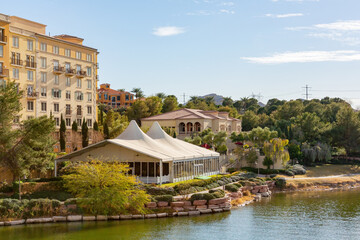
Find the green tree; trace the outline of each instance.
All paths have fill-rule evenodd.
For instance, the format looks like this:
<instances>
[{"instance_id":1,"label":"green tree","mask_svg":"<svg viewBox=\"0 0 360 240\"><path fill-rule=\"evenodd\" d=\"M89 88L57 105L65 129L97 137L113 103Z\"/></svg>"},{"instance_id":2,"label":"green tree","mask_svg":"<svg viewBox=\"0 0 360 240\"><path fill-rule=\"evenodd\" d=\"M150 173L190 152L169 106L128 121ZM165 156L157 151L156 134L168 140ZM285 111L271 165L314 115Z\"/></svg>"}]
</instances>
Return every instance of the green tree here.
<instances>
[{"instance_id":1,"label":"green tree","mask_svg":"<svg viewBox=\"0 0 360 240\"><path fill-rule=\"evenodd\" d=\"M84 117L83 120L83 121L81 129L82 139L82 146L83 148L87 147L89 143L88 128L87 123Z\"/></svg>"},{"instance_id":2,"label":"green tree","mask_svg":"<svg viewBox=\"0 0 360 240\"><path fill-rule=\"evenodd\" d=\"M65 183L65 187L79 199L79 204L87 213L97 215L120 214L132 213L137 214L145 214L145 203L149 202L150 197L143 189L142 191L134 176L128 174L128 165L123 164L116 162L104 162L95 160L91 162L84 162L73 166L71 170L71 174L63 176Z\"/></svg>"},{"instance_id":3,"label":"green tree","mask_svg":"<svg viewBox=\"0 0 360 240\"><path fill-rule=\"evenodd\" d=\"M20 98L21 100L23 92L18 90L17 85L13 82L9 82L6 86L0 87L0 165L9 169L13 175L13 180L25 175L28 176L31 170L37 170L44 172L50 168L51 168L54 157L52 153L55 142L52 135L55 129L55 125L53 120L44 116L20 122L17 128L13 128L13 119L18 116L21 109Z\"/></svg>"},{"instance_id":4,"label":"green tree","mask_svg":"<svg viewBox=\"0 0 360 240\"><path fill-rule=\"evenodd\" d=\"M97 121L95 121L93 127L93 128L95 131L99 131L99 127Z\"/></svg>"},{"instance_id":5,"label":"green tree","mask_svg":"<svg viewBox=\"0 0 360 240\"><path fill-rule=\"evenodd\" d=\"M229 106L229 107L233 106L234 101L233 101L231 97L224 97L223 99L222 106Z\"/></svg>"},{"instance_id":6,"label":"green tree","mask_svg":"<svg viewBox=\"0 0 360 240\"><path fill-rule=\"evenodd\" d=\"M260 127L256 127L258 128L253 128L248 134L248 139L257 145L257 146L262 147L264 142L266 141L270 141L271 139L279 137L278 136L278 132L276 131L271 131L269 128L265 127L264 129Z\"/></svg>"},{"instance_id":7,"label":"green tree","mask_svg":"<svg viewBox=\"0 0 360 240\"><path fill-rule=\"evenodd\" d=\"M273 113L276 119L281 120L289 120L293 117L297 117L299 115L303 112L304 108L303 104L301 100L293 100L286 102L281 106L279 107L277 111Z\"/></svg>"},{"instance_id":8,"label":"green tree","mask_svg":"<svg viewBox=\"0 0 360 240\"><path fill-rule=\"evenodd\" d=\"M263 161L263 165L267 167L267 169L271 169L270 168L274 163L272 159L270 157L266 156Z\"/></svg>"},{"instance_id":9,"label":"green tree","mask_svg":"<svg viewBox=\"0 0 360 240\"><path fill-rule=\"evenodd\" d=\"M252 111L249 110L245 112L243 116L242 114L242 127L243 131L249 131L258 126L259 124L259 117Z\"/></svg>"},{"instance_id":10,"label":"green tree","mask_svg":"<svg viewBox=\"0 0 360 240\"><path fill-rule=\"evenodd\" d=\"M59 129L60 138L59 143L60 141L60 148L61 152L65 152L66 144L65 134L66 132L66 126L64 118L63 120L63 116L61 113L60 131Z\"/></svg>"},{"instance_id":11,"label":"green tree","mask_svg":"<svg viewBox=\"0 0 360 240\"><path fill-rule=\"evenodd\" d=\"M142 88L132 88L134 89L130 92L133 92L135 95L136 99L143 98L144 96L144 94L142 90L140 89Z\"/></svg>"},{"instance_id":12,"label":"green tree","mask_svg":"<svg viewBox=\"0 0 360 240\"><path fill-rule=\"evenodd\" d=\"M136 120L136 121L139 125L140 123L141 118L145 118L150 116L149 113L149 108L145 102L146 101L135 101L132 106L127 108L127 112L126 113L129 120Z\"/></svg>"},{"instance_id":13,"label":"green tree","mask_svg":"<svg viewBox=\"0 0 360 240\"><path fill-rule=\"evenodd\" d=\"M177 98L173 95L171 95L167 96L164 100L162 110L163 113L170 112L176 110L177 110L178 106L178 102Z\"/></svg>"},{"instance_id":14,"label":"green tree","mask_svg":"<svg viewBox=\"0 0 360 240\"><path fill-rule=\"evenodd\" d=\"M159 93L158 93L154 96L156 96L163 100L164 99L167 97L165 93L161 92Z\"/></svg>"},{"instance_id":15,"label":"green tree","mask_svg":"<svg viewBox=\"0 0 360 240\"><path fill-rule=\"evenodd\" d=\"M311 142L321 141L322 134L325 130L325 125L317 115L318 114L314 113L305 112L297 117L295 120L295 126L299 128L299 130L300 134L298 134L297 139L298 141L302 142L306 141Z\"/></svg>"},{"instance_id":16,"label":"green tree","mask_svg":"<svg viewBox=\"0 0 360 240\"><path fill-rule=\"evenodd\" d=\"M103 129L104 136L104 139L109 139L110 137L109 129L107 124L105 121Z\"/></svg>"},{"instance_id":17,"label":"green tree","mask_svg":"<svg viewBox=\"0 0 360 240\"><path fill-rule=\"evenodd\" d=\"M73 121L72 126L72 131L77 132L78 130L78 126L76 121Z\"/></svg>"},{"instance_id":18,"label":"green tree","mask_svg":"<svg viewBox=\"0 0 360 240\"><path fill-rule=\"evenodd\" d=\"M146 98L145 102L148 108L148 115L151 116L157 115L160 114L163 106L162 99L156 96L154 96Z\"/></svg>"},{"instance_id":19,"label":"green tree","mask_svg":"<svg viewBox=\"0 0 360 240\"><path fill-rule=\"evenodd\" d=\"M285 167L287 163L290 159L288 151L287 152L286 145L287 147L289 141L286 139L284 140L279 138L275 138L264 143L264 147L263 149L266 157L270 158L273 162L273 167L276 162L281 161L283 167Z\"/></svg>"},{"instance_id":20,"label":"green tree","mask_svg":"<svg viewBox=\"0 0 360 240\"><path fill-rule=\"evenodd\" d=\"M336 146L345 148L347 155L359 151L360 137L360 123L359 119L357 115L351 107L344 107L340 109L336 116L336 121L333 127L332 132L333 139L332 143Z\"/></svg>"}]
</instances>

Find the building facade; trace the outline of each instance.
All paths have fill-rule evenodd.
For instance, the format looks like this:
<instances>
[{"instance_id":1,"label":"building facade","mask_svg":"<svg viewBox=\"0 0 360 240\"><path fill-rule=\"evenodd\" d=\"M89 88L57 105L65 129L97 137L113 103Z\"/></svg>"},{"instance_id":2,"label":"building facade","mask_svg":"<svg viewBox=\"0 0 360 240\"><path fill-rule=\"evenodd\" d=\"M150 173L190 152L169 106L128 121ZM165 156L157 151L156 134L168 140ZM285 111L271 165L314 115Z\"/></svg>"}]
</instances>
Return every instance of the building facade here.
<instances>
[{"instance_id":1,"label":"building facade","mask_svg":"<svg viewBox=\"0 0 360 240\"><path fill-rule=\"evenodd\" d=\"M112 107L113 108L126 108L132 105L135 101L134 94L124 91L118 91L110 88L110 84L106 83L105 84L101 84L99 89L98 90L98 103L101 103Z\"/></svg>"},{"instance_id":2,"label":"building facade","mask_svg":"<svg viewBox=\"0 0 360 240\"><path fill-rule=\"evenodd\" d=\"M66 35L50 36L46 35L46 25L18 17L14 16L0 15L0 39L7 41L0 41L2 56L0 56L1 71L6 74L0 75L0 80L6 80L15 81L18 85L20 89L24 91L24 96L21 101L23 107L21 113L14 121L15 123L24 120L45 115L54 117L57 129L60 127L60 120L63 115L67 129L71 130L72 122L77 121L79 128L85 122L91 131L94 123L97 119L96 102L97 95L96 93L98 77L97 73L98 69L97 57L98 53L97 49L89 47L83 45L83 39L73 36ZM54 148L59 148L57 144Z\"/></svg>"},{"instance_id":3,"label":"building facade","mask_svg":"<svg viewBox=\"0 0 360 240\"><path fill-rule=\"evenodd\" d=\"M187 136L198 133L206 129L212 129L213 132L226 132L230 134L233 132L240 133L241 131L241 120L229 117L229 112L206 111L195 109L189 109L185 108L174 111L150 117L141 119L141 123L142 127L148 128L156 121L164 128L172 129L176 132L178 137L182 139Z\"/></svg>"}]
</instances>

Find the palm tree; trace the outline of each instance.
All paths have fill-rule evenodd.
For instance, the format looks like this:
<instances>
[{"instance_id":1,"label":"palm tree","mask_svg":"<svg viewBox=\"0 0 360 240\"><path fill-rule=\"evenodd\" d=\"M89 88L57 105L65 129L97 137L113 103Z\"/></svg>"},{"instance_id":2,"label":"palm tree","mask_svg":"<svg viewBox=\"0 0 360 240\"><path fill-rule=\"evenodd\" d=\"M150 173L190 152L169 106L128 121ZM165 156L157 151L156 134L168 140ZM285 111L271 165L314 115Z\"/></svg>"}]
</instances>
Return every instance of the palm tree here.
<instances>
[{"instance_id":1,"label":"palm tree","mask_svg":"<svg viewBox=\"0 0 360 240\"><path fill-rule=\"evenodd\" d=\"M162 92L158 93L154 96L160 97L158 98L162 99L165 99L166 98L166 94Z\"/></svg>"},{"instance_id":2,"label":"palm tree","mask_svg":"<svg viewBox=\"0 0 360 240\"><path fill-rule=\"evenodd\" d=\"M131 92L133 92L135 95L136 99L141 98L145 96L142 90L140 89L142 88L133 88Z\"/></svg>"},{"instance_id":3,"label":"palm tree","mask_svg":"<svg viewBox=\"0 0 360 240\"><path fill-rule=\"evenodd\" d=\"M215 103L214 98L213 96L206 96L204 99L207 105L212 105L210 104Z\"/></svg>"}]
</instances>

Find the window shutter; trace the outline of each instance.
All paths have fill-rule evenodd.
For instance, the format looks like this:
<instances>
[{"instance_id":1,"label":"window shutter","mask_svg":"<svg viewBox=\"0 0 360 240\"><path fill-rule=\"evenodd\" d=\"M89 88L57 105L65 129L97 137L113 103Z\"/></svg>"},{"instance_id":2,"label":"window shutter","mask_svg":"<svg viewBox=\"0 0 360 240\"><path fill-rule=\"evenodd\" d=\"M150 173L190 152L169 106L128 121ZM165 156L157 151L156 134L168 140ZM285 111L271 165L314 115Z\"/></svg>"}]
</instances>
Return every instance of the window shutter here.
<instances>
[{"instance_id":1,"label":"window shutter","mask_svg":"<svg viewBox=\"0 0 360 240\"><path fill-rule=\"evenodd\" d=\"M54 97L54 89L52 89L52 97Z\"/></svg>"}]
</instances>

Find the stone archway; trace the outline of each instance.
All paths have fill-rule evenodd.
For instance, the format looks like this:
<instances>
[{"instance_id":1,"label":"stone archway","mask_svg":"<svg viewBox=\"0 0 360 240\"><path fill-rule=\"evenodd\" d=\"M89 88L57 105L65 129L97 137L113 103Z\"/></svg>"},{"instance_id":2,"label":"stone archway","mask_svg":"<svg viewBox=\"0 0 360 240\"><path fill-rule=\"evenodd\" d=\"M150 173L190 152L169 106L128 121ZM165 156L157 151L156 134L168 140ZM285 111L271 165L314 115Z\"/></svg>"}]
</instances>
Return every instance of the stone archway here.
<instances>
[{"instance_id":1,"label":"stone archway","mask_svg":"<svg viewBox=\"0 0 360 240\"><path fill-rule=\"evenodd\" d=\"M181 122L179 125L179 134L184 134L185 132L185 123Z\"/></svg>"},{"instance_id":2,"label":"stone archway","mask_svg":"<svg viewBox=\"0 0 360 240\"><path fill-rule=\"evenodd\" d=\"M193 131L193 124L190 122L188 122L186 126L187 133L192 133Z\"/></svg>"},{"instance_id":3,"label":"stone archway","mask_svg":"<svg viewBox=\"0 0 360 240\"><path fill-rule=\"evenodd\" d=\"M194 131L196 132L200 132L201 130L201 124L198 122L197 121L194 125Z\"/></svg>"}]
</instances>

